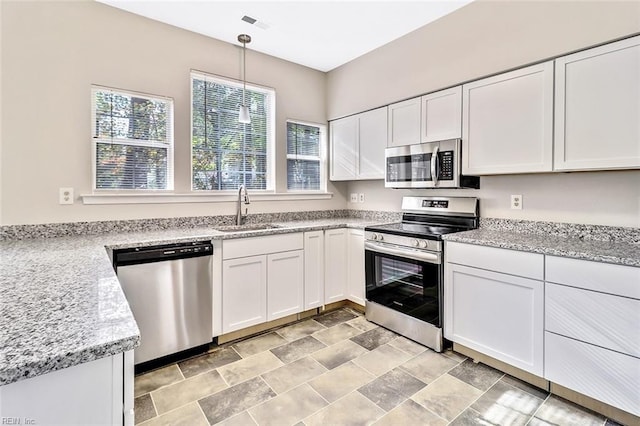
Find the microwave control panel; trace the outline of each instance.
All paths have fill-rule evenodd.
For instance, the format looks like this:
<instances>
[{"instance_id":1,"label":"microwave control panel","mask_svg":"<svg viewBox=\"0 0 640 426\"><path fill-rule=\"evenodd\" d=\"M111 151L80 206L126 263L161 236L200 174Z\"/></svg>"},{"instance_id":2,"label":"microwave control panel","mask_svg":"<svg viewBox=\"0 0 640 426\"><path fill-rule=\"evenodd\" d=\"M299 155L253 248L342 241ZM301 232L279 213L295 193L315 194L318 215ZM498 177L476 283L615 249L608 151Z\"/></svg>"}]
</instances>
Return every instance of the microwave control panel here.
<instances>
[{"instance_id":1,"label":"microwave control panel","mask_svg":"<svg viewBox=\"0 0 640 426\"><path fill-rule=\"evenodd\" d=\"M440 169L439 180L452 180L454 179L453 175L454 171L453 151L444 151L438 154L439 160Z\"/></svg>"}]
</instances>

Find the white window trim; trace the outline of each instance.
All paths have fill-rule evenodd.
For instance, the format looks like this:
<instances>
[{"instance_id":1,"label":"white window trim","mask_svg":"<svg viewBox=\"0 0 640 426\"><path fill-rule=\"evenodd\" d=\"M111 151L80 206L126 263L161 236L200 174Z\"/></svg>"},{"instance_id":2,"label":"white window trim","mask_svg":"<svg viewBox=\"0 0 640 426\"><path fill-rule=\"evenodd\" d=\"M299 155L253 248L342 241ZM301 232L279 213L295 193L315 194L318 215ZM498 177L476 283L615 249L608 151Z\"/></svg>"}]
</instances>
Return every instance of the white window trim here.
<instances>
[{"instance_id":1,"label":"white window trim","mask_svg":"<svg viewBox=\"0 0 640 426\"><path fill-rule=\"evenodd\" d=\"M292 123L316 127L320 129L319 153L320 163L320 188L317 190L302 190L288 189L288 180L285 184L287 188L287 193L295 194L307 192L308 193L327 193L327 142L327 124L318 123L294 119L287 119L285 124ZM316 160L317 158L313 156L294 155L286 153L285 169L289 159ZM285 150L287 150L286 144L289 142L286 139L286 128L285 131Z\"/></svg>"},{"instance_id":2,"label":"white window trim","mask_svg":"<svg viewBox=\"0 0 640 426\"><path fill-rule=\"evenodd\" d=\"M276 179L276 170L275 152L276 136L275 132L276 112L276 101L275 103L276 92L274 88L259 85L247 82L246 85L247 89L267 93L269 94L269 109L272 113L272 120L267 120L267 150L266 154L267 164L267 184L266 189L262 190L252 189L250 193L254 194L271 192L275 191ZM195 190L193 187L193 77L218 81L222 84L243 88L243 82L241 81L218 75L192 69L190 73L190 114L189 118L190 134L189 144L190 148L190 190L196 194L223 194L227 190Z\"/></svg>"},{"instance_id":3,"label":"white window trim","mask_svg":"<svg viewBox=\"0 0 640 426\"><path fill-rule=\"evenodd\" d=\"M140 204L163 204L186 203L210 203L237 202L237 191L220 191L212 195L212 191L195 191L191 193L152 193L142 194L138 192L134 193L105 194L84 194L80 196L84 205ZM249 191L252 203L258 202L309 200L324 200L333 198L333 193L328 192L308 191L301 191L282 193L259 191Z\"/></svg>"},{"instance_id":4,"label":"white window trim","mask_svg":"<svg viewBox=\"0 0 640 426\"><path fill-rule=\"evenodd\" d=\"M138 194L149 193L156 193L159 191L173 191L174 187L175 166L174 161L175 142L174 131L174 99L170 97L155 95L142 92L92 84L91 87L91 139L92 187L93 195L104 194L110 194L116 192L134 193ZM97 178L97 144L100 142L127 145L132 145L129 139L111 138L108 139L96 137L95 133L96 109L93 104L95 93L99 91L108 91L122 94L127 96L136 95L153 100L163 101L168 103L167 119L170 124L168 130L169 143L157 141L141 141L134 144L138 146L167 148L167 188L163 189L131 189L109 188L96 188Z\"/></svg>"}]
</instances>

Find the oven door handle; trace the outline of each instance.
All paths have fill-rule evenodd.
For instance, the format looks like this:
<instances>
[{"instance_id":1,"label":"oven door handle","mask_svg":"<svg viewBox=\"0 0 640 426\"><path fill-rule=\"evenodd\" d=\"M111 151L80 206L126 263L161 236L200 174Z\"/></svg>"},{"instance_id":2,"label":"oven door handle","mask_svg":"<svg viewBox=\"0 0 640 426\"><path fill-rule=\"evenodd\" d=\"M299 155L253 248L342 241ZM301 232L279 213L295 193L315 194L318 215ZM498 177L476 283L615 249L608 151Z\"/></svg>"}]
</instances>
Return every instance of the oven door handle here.
<instances>
[{"instance_id":1,"label":"oven door handle","mask_svg":"<svg viewBox=\"0 0 640 426\"><path fill-rule=\"evenodd\" d=\"M365 241L365 250L368 250L385 254L393 255L406 258L429 263L437 264L441 263L440 254L431 253L409 249L398 249L377 243Z\"/></svg>"}]
</instances>

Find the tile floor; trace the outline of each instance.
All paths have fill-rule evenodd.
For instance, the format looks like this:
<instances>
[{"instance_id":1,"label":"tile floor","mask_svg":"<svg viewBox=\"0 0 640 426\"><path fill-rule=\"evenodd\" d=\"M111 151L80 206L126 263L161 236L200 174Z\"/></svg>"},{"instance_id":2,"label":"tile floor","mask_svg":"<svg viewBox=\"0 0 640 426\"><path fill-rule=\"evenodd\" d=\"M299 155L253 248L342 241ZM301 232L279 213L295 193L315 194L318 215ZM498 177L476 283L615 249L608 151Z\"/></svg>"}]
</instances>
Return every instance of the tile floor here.
<instances>
[{"instance_id":1,"label":"tile floor","mask_svg":"<svg viewBox=\"0 0 640 426\"><path fill-rule=\"evenodd\" d=\"M367 321L362 315L346 307L250 339L213 349L209 353L138 376L135 380L135 422L141 425L187 425L191 426L215 424L232 425L458 425L616 425L616 423L486 366L474 363L465 357L451 351L440 354Z\"/></svg>"}]
</instances>

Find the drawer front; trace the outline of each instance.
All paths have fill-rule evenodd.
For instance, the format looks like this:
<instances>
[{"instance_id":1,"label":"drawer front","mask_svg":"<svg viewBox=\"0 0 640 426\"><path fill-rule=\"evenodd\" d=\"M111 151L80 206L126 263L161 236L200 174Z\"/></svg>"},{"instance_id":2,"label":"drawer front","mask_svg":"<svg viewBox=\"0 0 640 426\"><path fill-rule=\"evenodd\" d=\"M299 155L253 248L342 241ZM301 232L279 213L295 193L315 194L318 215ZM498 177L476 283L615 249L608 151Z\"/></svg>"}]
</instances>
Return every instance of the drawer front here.
<instances>
[{"instance_id":1,"label":"drawer front","mask_svg":"<svg viewBox=\"0 0 640 426\"><path fill-rule=\"evenodd\" d=\"M545 289L545 329L552 332L640 358L640 300L615 296L582 289L547 283Z\"/></svg>"},{"instance_id":2,"label":"drawer front","mask_svg":"<svg viewBox=\"0 0 640 426\"><path fill-rule=\"evenodd\" d=\"M561 284L627 297L640 299L640 268L574 259L552 256L546 256L546 281Z\"/></svg>"},{"instance_id":3,"label":"drawer front","mask_svg":"<svg viewBox=\"0 0 640 426\"><path fill-rule=\"evenodd\" d=\"M304 245L303 238L303 233L291 233L276 235L225 240L223 242L223 259L228 259L288 251L297 250L302 250Z\"/></svg>"},{"instance_id":4,"label":"drawer front","mask_svg":"<svg viewBox=\"0 0 640 426\"><path fill-rule=\"evenodd\" d=\"M584 394L598 400L638 416L640 412L640 393L637 388L640 381L640 359L608 350L554 334L545 332L545 371L544 378L560 385Z\"/></svg>"},{"instance_id":5,"label":"drawer front","mask_svg":"<svg viewBox=\"0 0 640 426\"><path fill-rule=\"evenodd\" d=\"M538 280L543 280L544 267L544 256L540 254L524 252L469 244L450 242L446 242L446 248L445 253L447 262L465 265L498 272L530 278Z\"/></svg>"}]
</instances>

